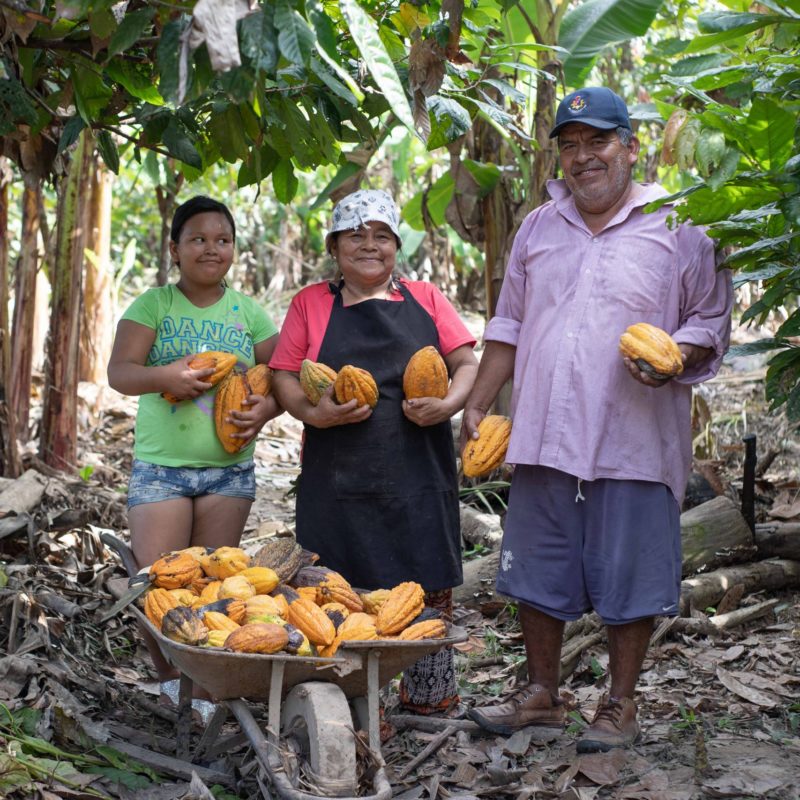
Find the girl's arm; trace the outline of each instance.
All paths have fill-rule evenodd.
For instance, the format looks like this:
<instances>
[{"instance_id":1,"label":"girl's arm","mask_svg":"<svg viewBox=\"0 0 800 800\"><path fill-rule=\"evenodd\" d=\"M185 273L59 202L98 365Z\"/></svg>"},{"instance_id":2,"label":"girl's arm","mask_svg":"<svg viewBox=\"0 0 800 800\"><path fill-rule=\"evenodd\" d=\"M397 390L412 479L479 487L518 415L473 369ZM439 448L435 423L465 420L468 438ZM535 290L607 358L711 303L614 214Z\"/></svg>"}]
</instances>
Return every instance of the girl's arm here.
<instances>
[{"instance_id":1,"label":"girl's arm","mask_svg":"<svg viewBox=\"0 0 800 800\"><path fill-rule=\"evenodd\" d=\"M164 366L145 366L146 360L156 336L155 330L129 320L121 320L118 325L107 372L110 386L123 394L129 395L168 392L181 399L195 398L211 387L204 379L213 374L214 368L198 370L190 369L189 363L195 355L191 354Z\"/></svg>"}]
</instances>

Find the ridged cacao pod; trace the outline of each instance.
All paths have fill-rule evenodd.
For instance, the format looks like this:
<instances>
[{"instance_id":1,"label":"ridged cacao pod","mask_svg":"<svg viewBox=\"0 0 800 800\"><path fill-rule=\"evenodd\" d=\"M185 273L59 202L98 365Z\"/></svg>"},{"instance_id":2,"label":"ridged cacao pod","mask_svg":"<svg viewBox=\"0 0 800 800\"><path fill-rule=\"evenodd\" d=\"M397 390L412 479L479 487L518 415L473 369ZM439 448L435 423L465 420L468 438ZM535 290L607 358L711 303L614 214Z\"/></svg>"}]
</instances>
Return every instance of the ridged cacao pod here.
<instances>
[{"instance_id":1,"label":"ridged cacao pod","mask_svg":"<svg viewBox=\"0 0 800 800\"><path fill-rule=\"evenodd\" d=\"M313 406L317 406L326 389L334 383L337 377L336 371L324 364L305 359L302 363L299 375L299 381L304 393Z\"/></svg>"},{"instance_id":2,"label":"ridged cacao pod","mask_svg":"<svg viewBox=\"0 0 800 800\"><path fill-rule=\"evenodd\" d=\"M434 397L442 399L447 395L449 383L448 373L446 364L436 347L430 345L419 350L412 356L407 365L403 377L403 389L405 398L410 399L426 397Z\"/></svg>"},{"instance_id":3,"label":"ridged cacao pod","mask_svg":"<svg viewBox=\"0 0 800 800\"><path fill-rule=\"evenodd\" d=\"M246 610L245 615L245 619L249 622L252 617L267 614L281 616L281 609L277 601L272 597L268 595L257 594L245 601Z\"/></svg>"},{"instance_id":4,"label":"ridged cacao pod","mask_svg":"<svg viewBox=\"0 0 800 800\"><path fill-rule=\"evenodd\" d=\"M206 574L220 580L236 575L250 566L251 559L241 548L231 547L220 547L201 560L201 566Z\"/></svg>"},{"instance_id":5,"label":"ridged cacao pod","mask_svg":"<svg viewBox=\"0 0 800 800\"><path fill-rule=\"evenodd\" d=\"M224 612L229 618L239 625L244 624L246 616L246 601L238 598L234 598L228 600L228 605Z\"/></svg>"},{"instance_id":6,"label":"ridged cacao pod","mask_svg":"<svg viewBox=\"0 0 800 800\"><path fill-rule=\"evenodd\" d=\"M338 628L336 633L338 638L344 641L361 641L377 639L376 618L372 615L361 612L354 612L349 615Z\"/></svg>"},{"instance_id":7,"label":"ridged cacao pod","mask_svg":"<svg viewBox=\"0 0 800 800\"><path fill-rule=\"evenodd\" d=\"M246 600L258 593L251 582L241 574L238 574L224 579L219 590L219 599L234 598L242 600Z\"/></svg>"},{"instance_id":8,"label":"ridged cacao pod","mask_svg":"<svg viewBox=\"0 0 800 800\"><path fill-rule=\"evenodd\" d=\"M238 576L244 578L250 582L256 590L256 594L261 594L266 595L274 589L280 581L278 576L275 571L267 567L251 566L240 572Z\"/></svg>"},{"instance_id":9,"label":"ridged cacao pod","mask_svg":"<svg viewBox=\"0 0 800 800\"><path fill-rule=\"evenodd\" d=\"M197 612L186 607L180 606L166 612L162 618L161 629L162 634L173 641L183 644L192 645L203 645L208 639L208 630Z\"/></svg>"},{"instance_id":10,"label":"ridged cacao pod","mask_svg":"<svg viewBox=\"0 0 800 800\"><path fill-rule=\"evenodd\" d=\"M214 580L204 587L197 601L193 602L193 607L200 607L216 601L219 599L219 591L223 581L218 580Z\"/></svg>"},{"instance_id":11,"label":"ridged cacao pod","mask_svg":"<svg viewBox=\"0 0 800 800\"><path fill-rule=\"evenodd\" d=\"M416 640L436 638L445 638L447 630L445 622L440 619L432 619L415 623L404 629L398 636L398 640Z\"/></svg>"},{"instance_id":12,"label":"ridged cacao pod","mask_svg":"<svg viewBox=\"0 0 800 800\"><path fill-rule=\"evenodd\" d=\"M377 614L383 604L390 594L390 589L379 589L369 592L360 594L364 611L373 615Z\"/></svg>"},{"instance_id":13,"label":"ridged cacao pod","mask_svg":"<svg viewBox=\"0 0 800 800\"><path fill-rule=\"evenodd\" d=\"M267 567L273 570L281 582L285 583L292 579L303 564L303 548L290 536L274 537L263 545L255 554L252 561L253 566Z\"/></svg>"},{"instance_id":14,"label":"ridged cacao pod","mask_svg":"<svg viewBox=\"0 0 800 800\"><path fill-rule=\"evenodd\" d=\"M628 327L620 338L619 347L621 353L633 361L641 371L656 379L663 380L679 374L683 371L682 354L677 344L666 331L647 323L638 323Z\"/></svg>"},{"instance_id":15,"label":"ridged cacao pod","mask_svg":"<svg viewBox=\"0 0 800 800\"><path fill-rule=\"evenodd\" d=\"M377 615L376 628L379 634L396 634L402 630L420 613L424 606L424 591L421 585L415 582L403 582L391 590L389 596L382 605Z\"/></svg>"},{"instance_id":16,"label":"ridged cacao pod","mask_svg":"<svg viewBox=\"0 0 800 800\"><path fill-rule=\"evenodd\" d=\"M166 612L180 605L172 594L172 590L168 590L161 588L153 588L147 592L144 601L144 612L150 622L159 630L161 629L161 623Z\"/></svg>"},{"instance_id":17,"label":"ridged cacao pod","mask_svg":"<svg viewBox=\"0 0 800 800\"><path fill-rule=\"evenodd\" d=\"M287 618L289 622L305 634L311 643L318 646L331 644L336 634L333 623L321 608L311 601L298 596L288 607Z\"/></svg>"},{"instance_id":18,"label":"ridged cacao pod","mask_svg":"<svg viewBox=\"0 0 800 800\"><path fill-rule=\"evenodd\" d=\"M284 594L279 593L276 588L270 596L275 600L278 607L278 614L285 619L288 619L288 608L289 604Z\"/></svg>"},{"instance_id":19,"label":"ridged cacao pod","mask_svg":"<svg viewBox=\"0 0 800 800\"><path fill-rule=\"evenodd\" d=\"M334 391L337 403L341 405L355 398L359 407L367 405L373 408L378 404L379 391L374 379L368 371L351 365L345 365L339 370L334 385Z\"/></svg>"},{"instance_id":20,"label":"ridged cacao pod","mask_svg":"<svg viewBox=\"0 0 800 800\"><path fill-rule=\"evenodd\" d=\"M250 393L248 384L244 374L233 371L221 382L214 399L214 419L217 436L225 451L231 454L237 453L244 444L244 440L232 438L233 434L241 433L241 429L228 419L232 411L245 411L244 403Z\"/></svg>"},{"instance_id":21,"label":"ridged cacao pod","mask_svg":"<svg viewBox=\"0 0 800 800\"><path fill-rule=\"evenodd\" d=\"M462 467L465 477L478 477L489 472L502 464L506 454L511 433L512 424L510 418L500 415L488 415L482 419L478 426L479 439L469 439L462 454Z\"/></svg>"},{"instance_id":22,"label":"ridged cacao pod","mask_svg":"<svg viewBox=\"0 0 800 800\"><path fill-rule=\"evenodd\" d=\"M321 608L331 620L337 630L340 625L350 614L350 610L343 604L335 602L330 602L320 606Z\"/></svg>"},{"instance_id":23,"label":"ridged cacao pod","mask_svg":"<svg viewBox=\"0 0 800 800\"><path fill-rule=\"evenodd\" d=\"M194 558L199 562L205 556L213 551L213 548L210 548L202 546L193 546L174 552L191 555Z\"/></svg>"},{"instance_id":24,"label":"ridged cacao pod","mask_svg":"<svg viewBox=\"0 0 800 800\"><path fill-rule=\"evenodd\" d=\"M200 565L191 555L178 552L169 554L158 560L150 567L149 576L155 586L166 589L182 588L191 585L192 581L202 575Z\"/></svg>"},{"instance_id":25,"label":"ridged cacao pod","mask_svg":"<svg viewBox=\"0 0 800 800\"><path fill-rule=\"evenodd\" d=\"M304 633L290 624L286 623L284 627L288 635L288 640L284 650L289 653L295 655L312 655L311 645Z\"/></svg>"},{"instance_id":26,"label":"ridged cacao pod","mask_svg":"<svg viewBox=\"0 0 800 800\"><path fill-rule=\"evenodd\" d=\"M298 587L296 591L300 597L304 598L316 604L316 587Z\"/></svg>"},{"instance_id":27,"label":"ridged cacao pod","mask_svg":"<svg viewBox=\"0 0 800 800\"><path fill-rule=\"evenodd\" d=\"M202 619L207 628L212 631L217 630L230 632L239 628L239 625L223 613L212 611L207 611L202 614Z\"/></svg>"},{"instance_id":28,"label":"ridged cacao pod","mask_svg":"<svg viewBox=\"0 0 800 800\"><path fill-rule=\"evenodd\" d=\"M207 586L215 581L215 579L204 574L202 576L193 580L189 588L199 597Z\"/></svg>"},{"instance_id":29,"label":"ridged cacao pod","mask_svg":"<svg viewBox=\"0 0 800 800\"><path fill-rule=\"evenodd\" d=\"M269 654L275 653L283 649L288 641L288 634L283 626L267 623L248 623L231 632L225 642L225 649L235 652Z\"/></svg>"},{"instance_id":30,"label":"ridged cacao pod","mask_svg":"<svg viewBox=\"0 0 800 800\"><path fill-rule=\"evenodd\" d=\"M188 606L192 606L198 596L190 588L179 588L177 589L173 589L167 590L176 601L176 605Z\"/></svg>"},{"instance_id":31,"label":"ridged cacao pod","mask_svg":"<svg viewBox=\"0 0 800 800\"><path fill-rule=\"evenodd\" d=\"M330 602L342 603L351 611L361 611L363 607L362 600L342 575L337 572L324 567L314 566L302 567L295 576L291 584L299 590L308 587L314 587L316 591L313 597L314 601L320 606ZM301 595L305 594L301 591Z\"/></svg>"},{"instance_id":32,"label":"ridged cacao pod","mask_svg":"<svg viewBox=\"0 0 800 800\"><path fill-rule=\"evenodd\" d=\"M225 630L210 630L208 634L208 638L204 646L222 648L230 632Z\"/></svg>"},{"instance_id":33,"label":"ridged cacao pod","mask_svg":"<svg viewBox=\"0 0 800 800\"><path fill-rule=\"evenodd\" d=\"M271 390L272 370L265 364L257 364L246 371L246 380L251 394L267 396Z\"/></svg>"},{"instance_id":34,"label":"ridged cacao pod","mask_svg":"<svg viewBox=\"0 0 800 800\"><path fill-rule=\"evenodd\" d=\"M207 351L196 355L189 363L190 368L196 370L214 368L216 372L202 380L214 386L221 382L231 371L237 363L237 358L234 354L217 351ZM170 392L165 392L160 395L169 402L175 404L182 401Z\"/></svg>"}]
</instances>

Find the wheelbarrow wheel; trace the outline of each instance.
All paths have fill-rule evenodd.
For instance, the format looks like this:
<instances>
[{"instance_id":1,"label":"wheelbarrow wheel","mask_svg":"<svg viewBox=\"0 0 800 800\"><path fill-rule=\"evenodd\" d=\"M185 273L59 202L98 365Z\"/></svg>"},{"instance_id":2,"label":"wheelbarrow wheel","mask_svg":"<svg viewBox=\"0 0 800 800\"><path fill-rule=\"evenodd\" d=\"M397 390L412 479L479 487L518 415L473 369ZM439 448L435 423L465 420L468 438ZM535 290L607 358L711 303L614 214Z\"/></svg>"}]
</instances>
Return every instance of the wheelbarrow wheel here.
<instances>
[{"instance_id":1,"label":"wheelbarrow wheel","mask_svg":"<svg viewBox=\"0 0 800 800\"><path fill-rule=\"evenodd\" d=\"M324 796L339 797L355 795L357 788L356 748L354 739L352 718L347 700L339 687L332 683L308 682L296 685L288 694L282 705L281 720L281 738L293 741L306 763L305 776L312 790Z\"/></svg>"}]
</instances>

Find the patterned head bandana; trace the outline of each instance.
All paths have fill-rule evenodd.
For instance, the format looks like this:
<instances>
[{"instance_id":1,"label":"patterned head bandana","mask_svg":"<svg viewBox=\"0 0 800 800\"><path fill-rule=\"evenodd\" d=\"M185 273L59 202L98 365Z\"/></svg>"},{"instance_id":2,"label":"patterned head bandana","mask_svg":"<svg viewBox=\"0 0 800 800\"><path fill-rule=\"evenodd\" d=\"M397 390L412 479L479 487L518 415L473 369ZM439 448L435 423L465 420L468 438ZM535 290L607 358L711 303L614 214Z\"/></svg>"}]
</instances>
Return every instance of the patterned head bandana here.
<instances>
[{"instance_id":1,"label":"patterned head bandana","mask_svg":"<svg viewBox=\"0 0 800 800\"><path fill-rule=\"evenodd\" d=\"M333 213L331 226L326 238L326 249L330 250L330 240L332 234L346 230L354 230L364 226L369 222L385 222L400 242L399 223L399 213L395 202L386 191L375 189L367 189L354 192L346 196L336 204Z\"/></svg>"}]
</instances>

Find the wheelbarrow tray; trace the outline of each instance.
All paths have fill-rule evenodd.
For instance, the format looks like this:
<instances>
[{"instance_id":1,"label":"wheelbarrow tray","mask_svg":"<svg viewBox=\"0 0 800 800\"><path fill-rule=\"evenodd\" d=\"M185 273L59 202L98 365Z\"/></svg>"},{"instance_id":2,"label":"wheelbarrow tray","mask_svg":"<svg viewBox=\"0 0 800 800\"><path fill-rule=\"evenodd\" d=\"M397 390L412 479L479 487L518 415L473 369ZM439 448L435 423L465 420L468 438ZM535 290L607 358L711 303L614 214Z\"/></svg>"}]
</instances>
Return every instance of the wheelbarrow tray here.
<instances>
[{"instance_id":1,"label":"wheelbarrow tray","mask_svg":"<svg viewBox=\"0 0 800 800\"><path fill-rule=\"evenodd\" d=\"M216 648L180 644L165 637L137 607L130 607L157 641L166 659L182 673L204 689L217 701L241 698L269 700L273 666L277 662L283 662L283 696L297 684L309 681L329 681L338 685L348 699L368 695L367 657L370 652L378 656L378 683L381 688L417 660L446 646L465 641L468 636L463 628L450 626L448 638L406 641L380 640L342 642L336 655L330 658L297 656L282 652L270 655L238 653Z\"/></svg>"}]
</instances>

